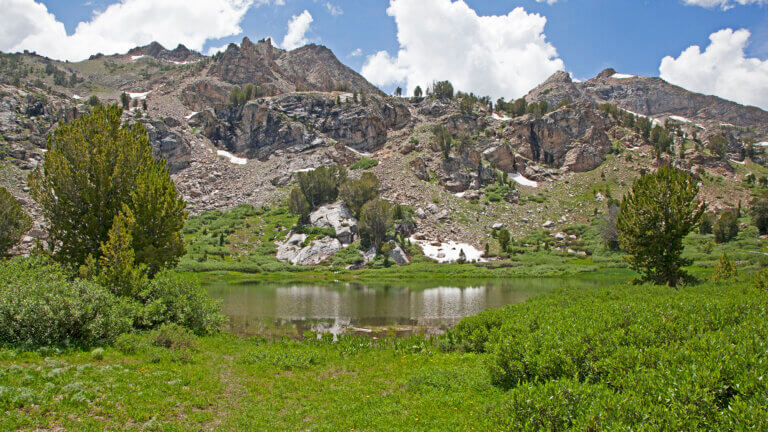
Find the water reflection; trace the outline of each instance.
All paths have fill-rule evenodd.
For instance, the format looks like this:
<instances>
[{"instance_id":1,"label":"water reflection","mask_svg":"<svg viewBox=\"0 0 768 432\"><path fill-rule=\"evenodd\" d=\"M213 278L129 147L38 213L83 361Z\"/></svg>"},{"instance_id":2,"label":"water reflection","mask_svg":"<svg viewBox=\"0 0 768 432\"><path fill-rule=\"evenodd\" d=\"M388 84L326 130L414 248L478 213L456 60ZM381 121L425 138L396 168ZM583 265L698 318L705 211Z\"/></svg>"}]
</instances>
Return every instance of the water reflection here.
<instances>
[{"instance_id":1,"label":"water reflection","mask_svg":"<svg viewBox=\"0 0 768 432\"><path fill-rule=\"evenodd\" d=\"M408 283L393 285L338 284L332 285L237 284L211 283L208 290L212 296L222 299L224 312L231 318L231 331L252 335L283 334L293 332L299 336L306 328L335 334L347 330L364 333L380 331L384 328L397 332L399 326L438 331L453 325L464 317L476 314L486 309L524 301L531 296L563 286L595 283L584 279L511 279L513 280L470 281L450 286L432 286L428 283Z\"/></svg>"}]
</instances>

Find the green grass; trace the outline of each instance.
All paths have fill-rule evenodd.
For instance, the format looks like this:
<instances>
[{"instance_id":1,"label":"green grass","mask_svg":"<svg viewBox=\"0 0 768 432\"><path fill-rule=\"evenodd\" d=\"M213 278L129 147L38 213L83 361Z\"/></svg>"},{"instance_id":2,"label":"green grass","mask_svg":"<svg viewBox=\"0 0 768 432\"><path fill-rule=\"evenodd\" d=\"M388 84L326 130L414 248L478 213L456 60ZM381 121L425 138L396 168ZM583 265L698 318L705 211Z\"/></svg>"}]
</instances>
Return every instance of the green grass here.
<instances>
[{"instance_id":1,"label":"green grass","mask_svg":"<svg viewBox=\"0 0 768 432\"><path fill-rule=\"evenodd\" d=\"M768 295L751 287L748 274L733 282L703 284L675 290L662 287L616 285L606 288L564 289L463 321L450 336L427 340L420 337L380 340L343 337L337 343L308 333L305 340L268 341L225 334L209 337L155 333L121 338L115 347L63 351L45 348L30 352L0 348L0 429L133 430L318 430L416 431L439 430L723 430L766 429L768 393L768 355L763 344L768 337Z\"/></svg>"}]
</instances>

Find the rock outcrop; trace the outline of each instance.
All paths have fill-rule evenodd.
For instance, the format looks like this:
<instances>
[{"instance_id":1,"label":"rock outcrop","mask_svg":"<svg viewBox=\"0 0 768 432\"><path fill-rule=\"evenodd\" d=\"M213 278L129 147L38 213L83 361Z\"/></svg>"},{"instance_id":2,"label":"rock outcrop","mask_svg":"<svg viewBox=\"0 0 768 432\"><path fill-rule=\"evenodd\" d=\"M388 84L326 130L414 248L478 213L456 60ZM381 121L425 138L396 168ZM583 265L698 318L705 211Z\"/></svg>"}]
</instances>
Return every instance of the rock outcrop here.
<instances>
[{"instance_id":1,"label":"rock outcrop","mask_svg":"<svg viewBox=\"0 0 768 432\"><path fill-rule=\"evenodd\" d=\"M190 125L202 128L204 135L218 147L252 158L265 158L278 149L288 149L299 152L316 147L329 145L334 141L359 151L370 151L378 149L386 142L388 130L403 128L410 120L410 112L404 104L372 96L368 98L366 104L341 102L332 94L310 93L300 93L261 99L250 102L242 107L221 107L207 110L196 114L189 121Z\"/></svg>"},{"instance_id":2,"label":"rock outcrop","mask_svg":"<svg viewBox=\"0 0 768 432\"><path fill-rule=\"evenodd\" d=\"M314 240L304 247L303 244L307 238L304 234L292 234L286 242L278 246L277 258L282 261L286 262L290 262L295 265L306 266L312 266L317 265L326 260L342 249L343 247L340 241L335 238L329 237L324 237Z\"/></svg>"},{"instance_id":3,"label":"rock outcrop","mask_svg":"<svg viewBox=\"0 0 768 432\"><path fill-rule=\"evenodd\" d=\"M312 225L317 227L332 228L336 231L336 237L344 246L353 243L357 236L357 221L351 213L343 203L338 202L321 206L310 214L309 218Z\"/></svg>"},{"instance_id":4,"label":"rock outcrop","mask_svg":"<svg viewBox=\"0 0 768 432\"><path fill-rule=\"evenodd\" d=\"M255 44L245 37L240 45L231 44L217 59L209 71L209 75L217 77L226 82L239 85L256 84L265 94L275 95L299 91L338 91L379 94L379 90L357 73L340 62L331 51L325 47L312 44L290 51L285 51L273 46L269 38Z\"/></svg>"},{"instance_id":5,"label":"rock outcrop","mask_svg":"<svg viewBox=\"0 0 768 432\"><path fill-rule=\"evenodd\" d=\"M126 55L134 57L142 56L146 56L165 61L179 63L189 63L199 61L205 58L203 55L194 51L190 50L182 44L179 44L174 50L168 50L157 42L152 42L151 44L131 49Z\"/></svg>"}]
</instances>

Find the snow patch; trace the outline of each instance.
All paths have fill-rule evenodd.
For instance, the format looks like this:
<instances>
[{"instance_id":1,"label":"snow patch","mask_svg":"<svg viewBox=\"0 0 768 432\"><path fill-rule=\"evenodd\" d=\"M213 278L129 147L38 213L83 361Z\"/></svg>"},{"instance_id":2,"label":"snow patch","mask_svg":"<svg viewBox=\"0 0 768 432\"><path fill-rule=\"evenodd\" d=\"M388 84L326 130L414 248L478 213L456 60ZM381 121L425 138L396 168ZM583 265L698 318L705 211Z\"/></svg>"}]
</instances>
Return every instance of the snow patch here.
<instances>
[{"instance_id":1,"label":"snow patch","mask_svg":"<svg viewBox=\"0 0 768 432\"><path fill-rule=\"evenodd\" d=\"M72 99L78 100L82 100L83 98L80 96L76 94L72 96Z\"/></svg>"},{"instance_id":2,"label":"snow patch","mask_svg":"<svg viewBox=\"0 0 768 432\"><path fill-rule=\"evenodd\" d=\"M455 193L454 195L459 198L463 198L466 194L466 192L458 192L460 193Z\"/></svg>"},{"instance_id":3,"label":"snow patch","mask_svg":"<svg viewBox=\"0 0 768 432\"><path fill-rule=\"evenodd\" d=\"M146 55L139 55L135 56L132 56L131 59L132 61L136 61L142 58L146 57Z\"/></svg>"},{"instance_id":4,"label":"snow patch","mask_svg":"<svg viewBox=\"0 0 768 432\"><path fill-rule=\"evenodd\" d=\"M757 146L768 147L768 142L760 142L756 144Z\"/></svg>"},{"instance_id":5,"label":"snow patch","mask_svg":"<svg viewBox=\"0 0 768 432\"><path fill-rule=\"evenodd\" d=\"M239 165L243 165L247 164L247 159L238 157L229 152L222 150L217 150L217 155L223 157L228 158L231 163L234 164Z\"/></svg>"},{"instance_id":6,"label":"snow patch","mask_svg":"<svg viewBox=\"0 0 768 432\"><path fill-rule=\"evenodd\" d=\"M500 115L494 112L491 117L495 120L504 121L508 121L512 120L512 118L507 116Z\"/></svg>"},{"instance_id":7,"label":"snow patch","mask_svg":"<svg viewBox=\"0 0 768 432\"><path fill-rule=\"evenodd\" d=\"M685 123L692 123L692 121L684 117L679 116L675 116L673 115L674 116L669 116L669 120L670 119L674 121Z\"/></svg>"},{"instance_id":8,"label":"snow patch","mask_svg":"<svg viewBox=\"0 0 768 432\"><path fill-rule=\"evenodd\" d=\"M730 123L720 123L720 126L727 127L737 127L734 124Z\"/></svg>"},{"instance_id":9,"label":"snow patch","mask_svg":"<svg viewBox=\"0 0 768 432\"><path fill-rule=\"evenodd\" d=\"M346 149L360 156L366 157L370 157L371 155L371 153L365 152L360 151L355 149L348 146L345 146Z\"/></svg>"},{"instance_id":10,"label":"snow patch","mask_svg":"<svg viewBox=\"0 0 768 432\"><path fill-rule=\"evenodd\" d=\"M170 63L172 63L176 65L184 65L196 63L200 61L201 60L192 60L190 61L179 62L177 61L170 61Z\"/></svg>"},{"instance_id":11,"label":"snow patch","mask_svg":"<svg viewBox=\"0 0 768 432\"><path fill-rule=\"evenodd\" d=\"M521 174L517 173L514 173L509 175L510 178L519 184L524 186L533 187L538 187L538 183L525 177Z\"/></svg>"},{"instance_id":12,"label":"snow patch","mask_svg":"<svg viewBox=\"0 0 768 432\"><path fill-rule=\"evenodd\" d=\"M479 250L468 244L451 241L442 243L438 246L433 245L432 242L425 240L417 240L411 237L411 242L419 246L422 250L424 255L441 263L454 262L458 260L461 252L463 249L467 261L486 262L482 257L484 252Z\"/></svg>"},{"instance_id":13,"label":"snow patch","mask_svg":"<svg viewBox=\"0 0 768 432\"><path fill-rule=\"evenodd\" d=\"M199 113L197 112L192 112L192 113L185 117L185 119L189 120L194 116Z\"/></svg>"},{"instance_id":14,"label":"snow patch","mask_svg":"<svg viewBox=\"0 0 768 432\"><path fill-rule=\"evenodd\" d=\"M739 161L732 159L730 159L730 161L736 163L736 164L745 165L745 161Z\"/></svg>"},{"instance_id":15,"label":"snow patch","mask_svg":"<svg viewBox=\"0 0 768 432\"><path fill-rule=\"evenodd\" d=\"M138 93L128 93L129 96L133 99L145 100L147 97L151 92L152 91L146 91L148 92Z\"/></svg>"},{"instance_id":16,"label":"snow patch","mask_svg":"<svg viewBox=\"0 0 768 432\"><path fill-rule=\"evenodd\" d=\"M624 79L633 78L636 76L634 75L618 73L616 73L612 75L611 78L616 79Z\"/></svg>"},{"instance_id":17,"label":"snow patch","mask_svg":"<svg viewBox=\"0 0 768 432\"><path fill-rule=\"evenodd\" d=\"M316 169L314 168L304 168L302 169L292 170L292 173L298 173L314 171Z\"/></svg>"}]
</instances>

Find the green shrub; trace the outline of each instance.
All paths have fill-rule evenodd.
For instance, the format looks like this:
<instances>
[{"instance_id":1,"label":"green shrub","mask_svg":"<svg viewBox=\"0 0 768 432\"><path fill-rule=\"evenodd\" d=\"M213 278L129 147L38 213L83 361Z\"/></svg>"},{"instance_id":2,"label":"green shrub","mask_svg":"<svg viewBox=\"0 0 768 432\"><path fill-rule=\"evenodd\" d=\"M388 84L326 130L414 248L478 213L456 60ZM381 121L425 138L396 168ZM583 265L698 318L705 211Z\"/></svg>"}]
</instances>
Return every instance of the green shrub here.
<instances>
[{"instance_id":1,"label":"green shrub","mask_svg":"<svg viewBox=\"0 0 768 432\"><path fill-rule=\"evenodd\" d=\"M196 346L196 342L194 334L187 329L176 324L171 323L162 325L151 333L150 340L152 341L153 345L169 349L179 350L180 349L194 349Z\"/></svg>"},{"instance_id":2,"label":"green shrub","mask_svg":"<svg viewBox=\"0 0 768 432\"><path fill-rule=\"evenodd\" d=\"M131 330L132 319L136 304L130 300L114 296L105 289L91 282L82 280L69 281L59 266L43 258L16 258L0 263L0 338L0 343L24 346L72 345L111 342L119 335Z\"/></svg>"},{"instance_id":3,"label":"green shrub","mask_svg":"<svg viewBox=\"0 0 768 432\"><path fill-rule=\"evenodd\" d=\"M102 348L95 348L95 349L91 351L91 358L96 361L100 361L103 360L104 356L104 349Z\"/></svg>"},{"instance_id":4,"label":"green shrub","mask_svg":"<svg viewBox=\"0 0 768 432\"><path fill-rule=\"evenodd\" d=\"M156 276L139 295L140 300L145 304L137 317L137 327L142 328L154 328L161 325L174 323L183 326L197 334L208 334L219 330L225 319L220 310L220 305L208 295L196 277L173 272L165 271Z\"/></svg>"},{"instance_id":5,"label":"green shrub","mask_svg":"<svg viewBox=\"0 0 768 432\"><path fill-rule=\"evenodd\" d=\"M717 262L714 268L712 279L714 281L722 281L727 280L735 276L737 272L734 263L729 259L724 252L721 257Z\"/></svg>"},{"instance_id":6,"label":"green shrub","mask_svg":"<svg viewBox=\"0 0 768 432\"><path fill-rule=\"evenodd\" d=\"M361 159L349 166L351 170L357 170L361 169L363 170L367 170L371 169L375 167L379 164L378 160L366 157L361 157Z\"/></svg>"}]
</instances>

